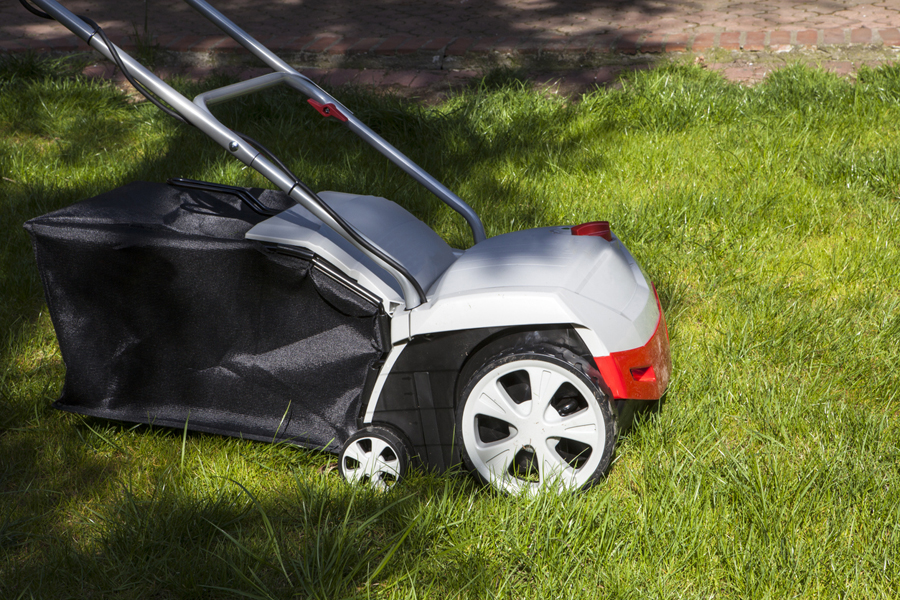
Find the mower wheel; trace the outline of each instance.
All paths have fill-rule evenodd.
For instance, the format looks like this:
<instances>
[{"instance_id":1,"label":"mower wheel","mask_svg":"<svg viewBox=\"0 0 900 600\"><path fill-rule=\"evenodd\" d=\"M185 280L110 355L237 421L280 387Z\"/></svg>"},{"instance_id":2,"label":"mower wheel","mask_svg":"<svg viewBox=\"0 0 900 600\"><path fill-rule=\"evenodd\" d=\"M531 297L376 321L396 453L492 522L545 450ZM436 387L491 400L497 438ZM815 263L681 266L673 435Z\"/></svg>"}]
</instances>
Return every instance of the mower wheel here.
<instances>
[{"instance_id":1,"label":"mower wheel","mask_svg":"<svg viewBox=\"0 0 900 600\"><path fill-rule=\"evenodd\" d=\"M457 411L457 431L464 461L484 481L500 491L511 494L523 492L532 494L545 487L565 491L588 488L604 475L610 466L617 438L617 423L609 400L589 376L590 366L571 353L558 348L543 346L531 349L516 349L497 355L474 373L463 389ZM599 377L594 368L592 376Z\"/></svg>"},{"instance_id":2,"label":"mower wheel","mask_svg":"<svg viewBox=\"0 0 900 600\"><path fill-rule=\"evenodd\" d=\"M367 485L380 490L387 490L394 486L406 473L412 452L410 445L402 436L389 427L378 425L370 425L356 432L346 441L341 450L339 458L340 473L350 483Z\"/></svg>"}]
</instances>

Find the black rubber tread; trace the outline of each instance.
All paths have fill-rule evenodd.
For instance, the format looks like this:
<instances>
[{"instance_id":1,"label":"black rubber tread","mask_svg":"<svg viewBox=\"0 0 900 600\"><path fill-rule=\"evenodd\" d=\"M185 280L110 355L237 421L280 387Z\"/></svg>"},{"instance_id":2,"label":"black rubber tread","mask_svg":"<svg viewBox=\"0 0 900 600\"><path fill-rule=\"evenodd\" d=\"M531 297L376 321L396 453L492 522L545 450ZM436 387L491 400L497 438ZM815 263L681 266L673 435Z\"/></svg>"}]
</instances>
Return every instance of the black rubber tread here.
<instances>
[{"instance_id":1,"label":"black rubber tread","mask_svg":"<svg viewBox=\"0 0 900 600\"><path fill-rule=\"evenodd\" d=\"M411 445L404 434L390 425L374 424L360 429L348 438L341 448L339 455L339 471L342 477L347 480L344 470L344 452L350 445L363 438L374 437L387 442L398 457L400 464L397 484L408 474L414 452Z\"/></svg>"},{"instance_id":2,"label":"black rubber tread","mask_svg":"<svg viewBox=\"0 0 900 600\"><path fill-rule=\"evenodd\" d=\"M570 335L575 331L565 327L540 330L529 330L518 331L496 337L473 352L471 356L465 361L459 373L454 394L457 400L474 373L487 363L500 355L515 351L527 351L548 346L552 352L563 352L574 357L569 362L582 365L584 370L595 381L608 396L609 391L589 357L589 352L580 337Z\"/></svg>"},{"instance_id":3,"label":"black rubber tread","mask_svg":"<svg viewBox=\"0 0 900 600\"><path fill-rule=\"evenodd\" d=\"M548 361L567 368L583 381L592 392L605 421L606 432L603 456L597 468L580 490L589 489L607 474L613 460L618 437L618 423L610 396L603 391L606 387L596 368L570 350L545 344L539 344L533 347L518 346L497 354L492 358L480 361L480 365L464 386L457 400L456 417L456 443L465 467L482 483L493 486L492 482L484 478L475 468L470 458L462 437L463 414L466 401L477 382L495 368L514 361L534 359ZM495 487L496 491L504 492Z\"/></svg>"}]
</instances>

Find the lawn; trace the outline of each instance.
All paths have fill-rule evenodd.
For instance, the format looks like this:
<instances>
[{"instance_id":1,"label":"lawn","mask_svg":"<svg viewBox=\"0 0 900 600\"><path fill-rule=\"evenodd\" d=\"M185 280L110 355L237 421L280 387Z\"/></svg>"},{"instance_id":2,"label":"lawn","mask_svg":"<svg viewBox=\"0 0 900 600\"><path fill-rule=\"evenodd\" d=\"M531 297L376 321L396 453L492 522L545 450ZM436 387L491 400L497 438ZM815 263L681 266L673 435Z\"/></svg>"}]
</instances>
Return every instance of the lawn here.
<instances>
[{"instance_id":1,"label":"lawn","mask_svg":"<svg viewBox=\"0 0 900 600\"><path fill-rule=\"evenodd\" d=\"M667 397L620 439L615 465L602 483L580 494L503 498L460 473L415 473L386 495L344 485L331 455L216 436L88 419L51 409L65 374L23 221L130 181L184 177L251 186L266 184L207 139L107 83L81 79L77 61L54 62L28 55L6 55L0 59L0 325L6 340L0 347L0 595L4 598L322 598L895 598L900 592L900 217L900 65L861 70L855 83L797 65L775 72L755 88L736 85L698 67L668 66L629 75L620 86L568 100L530 87L513 72L491 72L479 85L431 106L363 90L341 89L336 93L358 116L481 212L489 236L529 227L607 219L656 284L667 314L674 368ZM223 121L264 142L313 188L382 195L407 206L458 248L472 243L465 222L346 131L289 93L273 92L215 109ZM189 96L223 81L174 81Z\"/></svg>"}]
</instances>

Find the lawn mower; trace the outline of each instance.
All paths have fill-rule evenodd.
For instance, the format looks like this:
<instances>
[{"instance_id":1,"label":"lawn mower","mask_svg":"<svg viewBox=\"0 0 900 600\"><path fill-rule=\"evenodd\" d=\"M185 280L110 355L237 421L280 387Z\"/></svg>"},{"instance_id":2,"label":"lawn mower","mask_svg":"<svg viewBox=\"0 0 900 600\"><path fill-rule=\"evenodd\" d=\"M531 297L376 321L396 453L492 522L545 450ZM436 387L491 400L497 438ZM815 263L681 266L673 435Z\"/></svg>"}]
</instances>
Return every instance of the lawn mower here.
<instances>
[{"instance_id":1,"label":"lawn mower","mask_svg":"<svg viewBox=\"0 0 900 600\"><path fill-rule=\"evenodd\" d=\"M620 425L636 404L660 399L667 387L671 367L666 322L654 287L606 221L521 230L488 238L479 216L469 205L366 126L350 110L202 0L185 1L272 69L271 73L202 93L191 102L115 45L92 20L74 15L54 0L20 0L34 14L57 21L117 65L138 91L172 116L202 131L233 157L262 174L276 189L260 190L185 179L132 183L27 222L67 375L56 408L89 416L292 444L338 453L340 474L349 481L390 488L414 465L439 471L461 464L497 490L510 494L587 488L604 476L611 465ZM427 225L391 200L363 194L312 190L260 143L221 124L208 107L281 84L307 96L310 109L355 133L466 220L475 243L466 250L452 248Z\"/></svg>"}]
</instances>

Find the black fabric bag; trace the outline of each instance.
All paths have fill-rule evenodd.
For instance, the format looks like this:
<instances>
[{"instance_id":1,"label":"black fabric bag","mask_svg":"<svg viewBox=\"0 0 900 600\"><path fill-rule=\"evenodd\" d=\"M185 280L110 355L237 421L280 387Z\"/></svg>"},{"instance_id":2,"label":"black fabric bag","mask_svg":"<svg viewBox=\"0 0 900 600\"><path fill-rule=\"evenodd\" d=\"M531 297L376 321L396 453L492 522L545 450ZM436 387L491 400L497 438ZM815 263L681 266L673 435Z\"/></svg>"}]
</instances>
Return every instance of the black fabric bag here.
<instances>
[{"instance_id":1,"label":"black fabric bag","mask_svg":"<svg viewBox=\"0 0 900 600\"><path fill-rule=\"evenodd\" d=\"M284 441L334 451L356 430L365 376L385 352L380 307L316 268L314 261L269 251L257 242L243 239L247 230L264 219L234 196L149 183L135 183L29 221L25 226L31 235L48 305L67 371L61 398L53 405L60 409L103 418L191 429L268 441ZM263 192L259 200L273 209L284 210L294 203L281 192Z\"/></svg>"}]
</instances>

